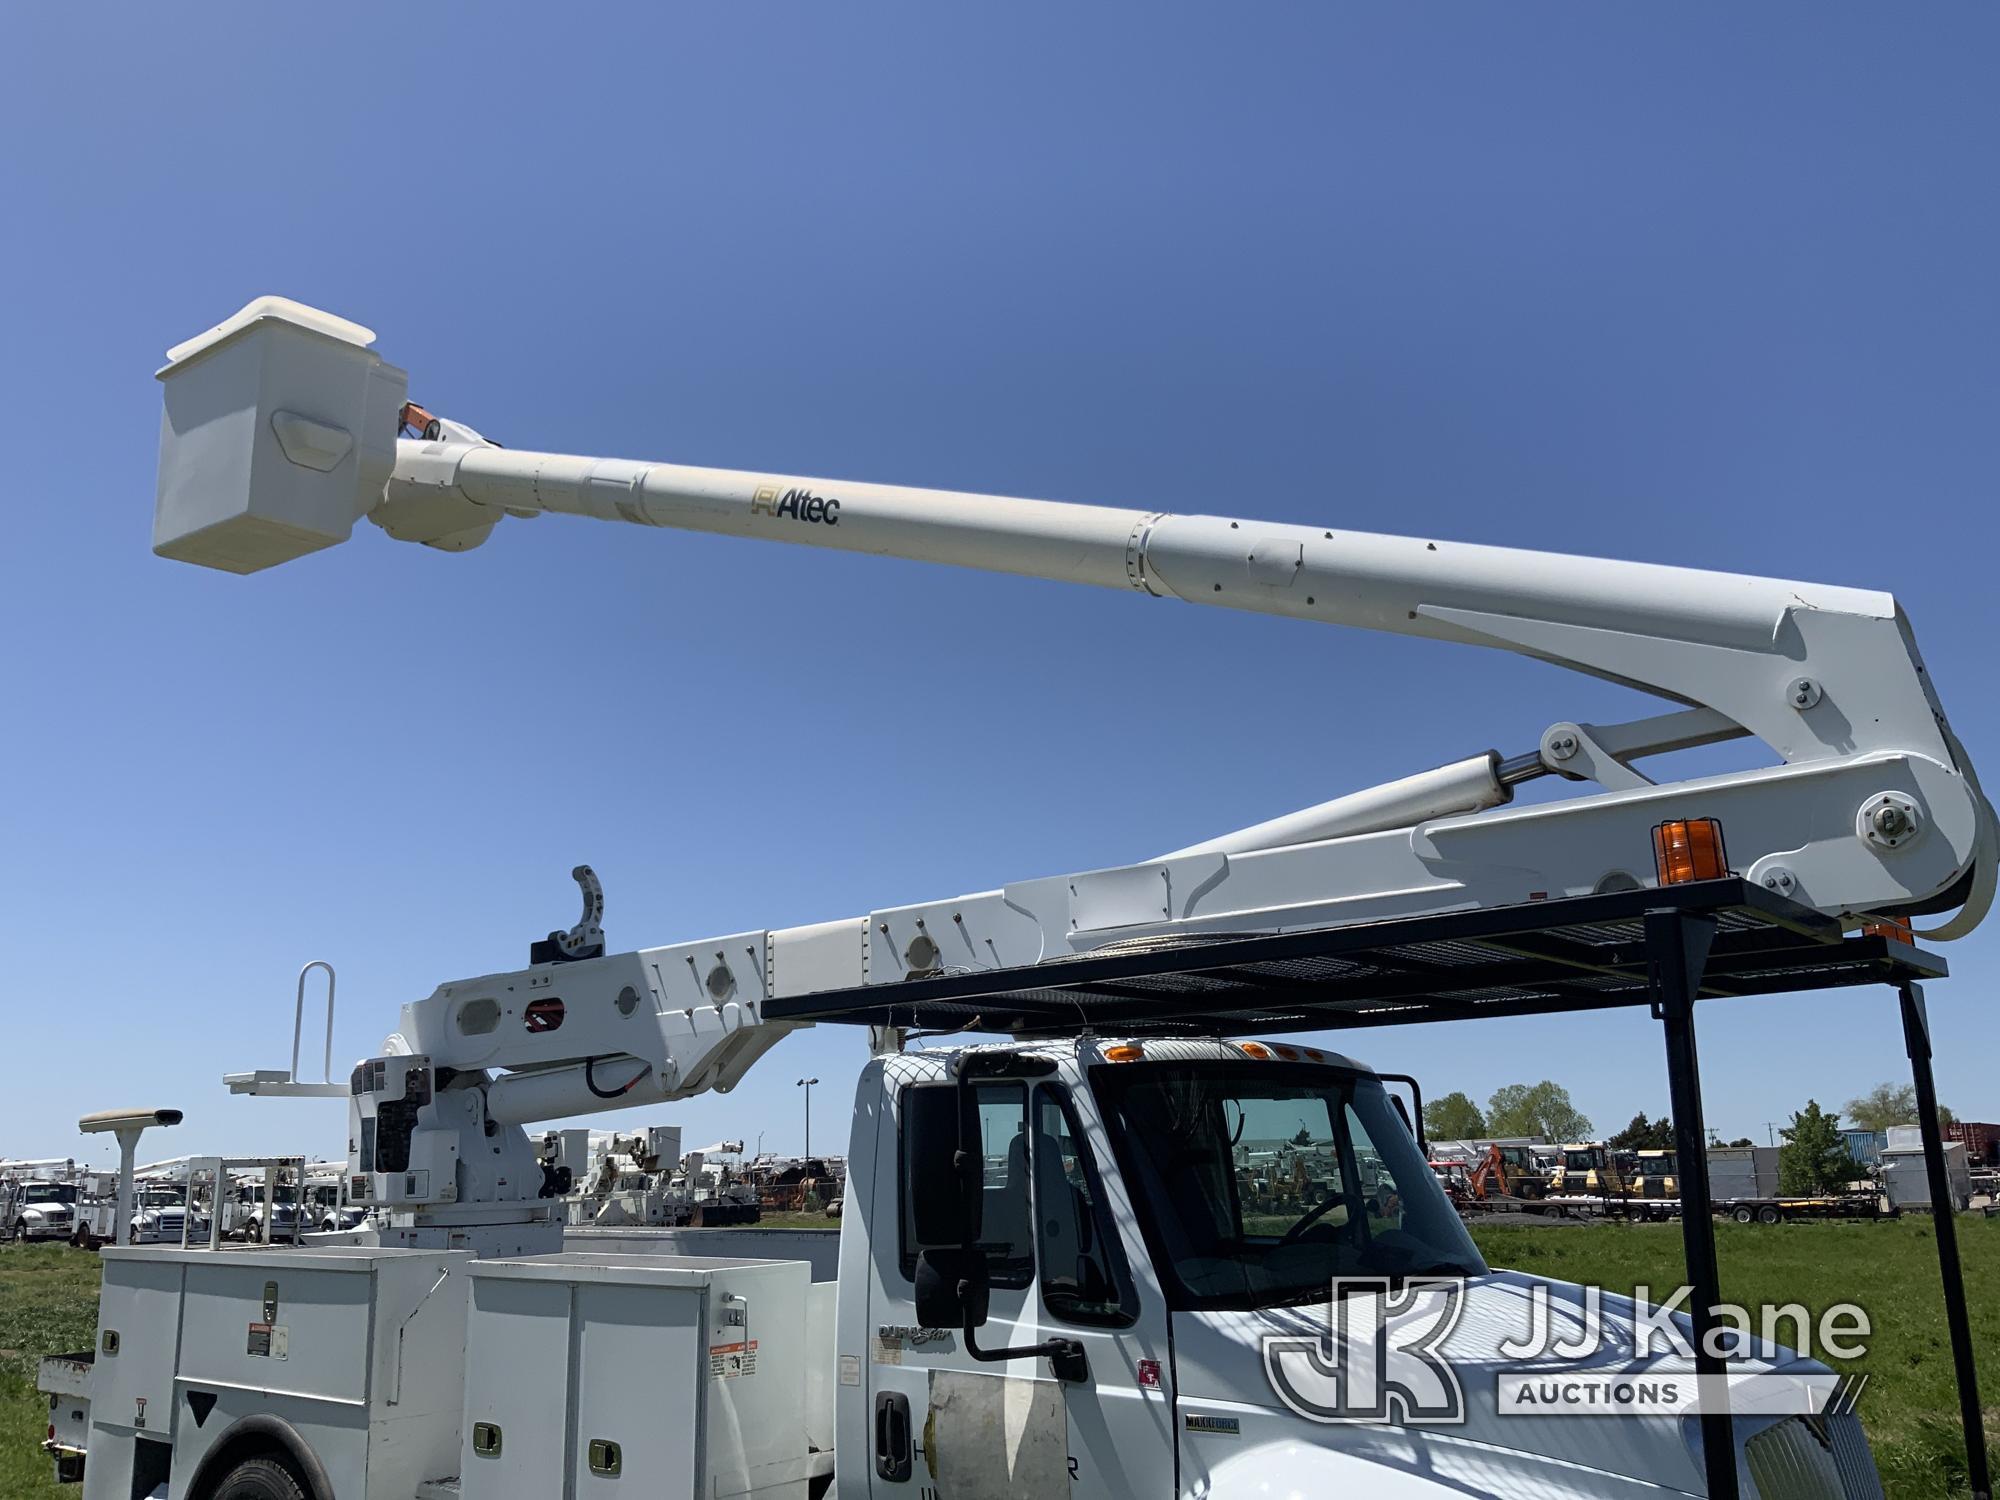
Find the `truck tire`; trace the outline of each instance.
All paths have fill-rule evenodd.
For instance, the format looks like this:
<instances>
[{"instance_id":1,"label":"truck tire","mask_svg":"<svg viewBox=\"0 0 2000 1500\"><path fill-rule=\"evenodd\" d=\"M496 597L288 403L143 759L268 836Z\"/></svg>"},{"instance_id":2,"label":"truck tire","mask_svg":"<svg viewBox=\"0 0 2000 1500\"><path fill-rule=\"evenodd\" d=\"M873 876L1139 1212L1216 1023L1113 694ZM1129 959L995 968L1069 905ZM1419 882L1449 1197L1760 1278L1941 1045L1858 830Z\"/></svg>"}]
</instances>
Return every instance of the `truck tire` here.
<instances>
[{"instance_id":1,"label":"truck tire","mask_svg":"<svg viewBox=\"0 0 2000 1500\"><path fill-rule=\"evenodd\" d=\"M243 1461L230 1470L211 1493L212 1500L310 1500L308 1492L291 1468L276 1458L258 1457Z\"/></svg>"},{"instance_id":2,"label":"truck tire","mask_svg":"<svg viewBox=\"0 0 2000 1500\"><path fill-rule=\"evenodd\" d=\"M1758 1209L1757 1218L1759 1222L1768 1225L1780 1222L1782 1215L1778 1207L1770 1204Z\"/></svg>"},{"instance_id":3,"label":"truck tire","mask_svg":"<svg viewBox=\"0 0 2000 1500\"><path fill-rule=\"evenodd\" d=\"M1733 1210L1732 1216L1737 1223L1746 1224L1753 1222L1756 1216L1751 1208L1747 1206L1739 1206Z\"/></svg>"}]
</instances>

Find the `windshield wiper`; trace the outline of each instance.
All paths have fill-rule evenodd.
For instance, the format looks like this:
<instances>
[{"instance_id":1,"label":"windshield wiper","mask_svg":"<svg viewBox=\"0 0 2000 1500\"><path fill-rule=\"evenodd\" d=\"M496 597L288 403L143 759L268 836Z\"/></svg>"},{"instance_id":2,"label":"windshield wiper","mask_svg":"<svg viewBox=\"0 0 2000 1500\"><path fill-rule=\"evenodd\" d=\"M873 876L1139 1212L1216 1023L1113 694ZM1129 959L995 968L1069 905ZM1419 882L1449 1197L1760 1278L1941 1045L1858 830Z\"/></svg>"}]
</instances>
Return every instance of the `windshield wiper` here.
<instances>
[{"instance_id":1,"label":"windshield wiper","mask_svg":"<svg viewBox=\"0 0 2000 1500\"><path fill-rule=\"evenodd\" d=\"M1282 1307L1296 1307L1316 1302L1325 1303L1329 1293L1329 1283L1322 1282L1306 1287L1292 1288L1255 1297L1243 1305L1249 1310L1261 1310Z\"/></svg>"},{"instance_id":2,"label":"windshield wiper","mask_svg":"<svg viewBox=\"0 0 2000 1500\"><path fill-rule=\"evenodd\" d=\"M1251 1310L1304 1305L1315 1301L1324 1302L1333 1294L1345 1295L1347 1291L1375 1290L1385 1278L1392 1286L1413 1278L1464 1278L1484 1274L1483 1270L1463 1261L1442 1260L1426 1265L1376 1273L1357 1271L1350 1276L1333 1277L1307 1285L1284 1288L1252 1296L1244 1305Z\"/></svg>"}]
</instances>

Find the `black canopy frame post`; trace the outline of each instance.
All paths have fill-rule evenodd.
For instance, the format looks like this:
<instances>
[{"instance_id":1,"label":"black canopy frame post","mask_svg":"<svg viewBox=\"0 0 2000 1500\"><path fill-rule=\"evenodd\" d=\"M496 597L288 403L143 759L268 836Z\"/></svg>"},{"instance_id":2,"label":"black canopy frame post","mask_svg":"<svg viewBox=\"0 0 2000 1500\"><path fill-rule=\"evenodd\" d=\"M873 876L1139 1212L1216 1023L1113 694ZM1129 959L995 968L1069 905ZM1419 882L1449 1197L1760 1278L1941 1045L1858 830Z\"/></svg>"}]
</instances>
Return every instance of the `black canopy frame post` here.
<instances>
[{"instance_id":1,"label":"black canopy frame post","mask_svg":"<svg viewBox=\"0 0 2000 1500\"><path fill-rule=\"evenodd\" d=\"M1975 1500L1992 1500L1992 1487L1955 1220L1956 1205L1947 1176L1935 1089L1928 1017L1921 986L1913 980L1897 986L1907 1054L1911 1063L1919 1125L1926 1163L1944 1303L1957 1384L1970 1487Z\"/></svg>"},{"instance_id":2,"label":"black canopy frame post","mask_svg":"<svg viewBox=\"0 0 2000 1500\"><path fill-rule=\"evenodd\" d=\"M1677 908L1649 909L1643 917L1648 973L1654 1013L1663 1023L1672 1120L1675 1134L1685 1263L1689 1287L1704 1464L1709 1500L1737 1500L1739 1489L1732 1418L1729 1409L1725 1360L1711 1346L1721 1297L1711 1192L1706 1167L1706 1143L1693 1012L1717 929L1714 917Z\"/></svg>"}]
</instances>

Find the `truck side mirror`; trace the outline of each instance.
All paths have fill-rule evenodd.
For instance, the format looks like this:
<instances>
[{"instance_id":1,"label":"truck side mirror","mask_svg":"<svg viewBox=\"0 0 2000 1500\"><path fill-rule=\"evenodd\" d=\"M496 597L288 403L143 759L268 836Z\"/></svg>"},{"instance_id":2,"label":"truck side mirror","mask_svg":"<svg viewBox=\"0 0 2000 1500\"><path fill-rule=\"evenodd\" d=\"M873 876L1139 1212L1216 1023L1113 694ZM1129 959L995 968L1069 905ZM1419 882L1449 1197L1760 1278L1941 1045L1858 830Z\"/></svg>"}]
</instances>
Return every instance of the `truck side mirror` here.
<instances>
[{"instance_id":1,"label":"truck side mirror","mask_svg":"<svg viewBox=\"0 0 2000 1500\"><path fill-rule=\"evenodd\" d=\"M916 1249L964 1250L977 1247L982 1229L983 1169L977 1146L979 1135L972 1090L958 1086L920 1086L903 1090L900 1099L906 1202L910 1204L912 1237ZM974 1143L968 1150L961 1150L961 1141Z\"/></svg>"},{"instance_id":2,"label":"truck side mirror","mask_svg":"<svg viewBox=\"0 0 2000 1500\"><path fill-rule=\"evenodd\" d=\"M988 1317L990 1285L984 1251L973 1249L930 1249L919 1252L915 1280L915 1308L919 1325L928 1328L972 1329L985 1325Z\"/></svg>"}]
</instances>

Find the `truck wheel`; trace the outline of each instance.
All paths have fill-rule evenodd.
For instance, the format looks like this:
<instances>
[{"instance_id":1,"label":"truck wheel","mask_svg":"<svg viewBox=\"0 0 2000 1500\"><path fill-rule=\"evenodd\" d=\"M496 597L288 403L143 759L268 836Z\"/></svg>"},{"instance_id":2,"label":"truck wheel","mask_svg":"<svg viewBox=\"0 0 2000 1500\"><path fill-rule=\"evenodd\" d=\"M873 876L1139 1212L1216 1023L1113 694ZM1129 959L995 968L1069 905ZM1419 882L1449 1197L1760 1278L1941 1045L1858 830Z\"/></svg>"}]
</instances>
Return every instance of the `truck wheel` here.
<instances>
[{"instance_id":1,"label":"truck wheel","mask_svg":"<svg viewBox=\"0 0 2000 1500\"><path fill-rule=\"evenodd\" d=\"M243 1461L231 1470L211 1493L214 1500L309 1500L306 1489L289 1467L274 1458L260 1457Z\"/></svg>"},{"instance_id":2,"label":"truck wheel","mask_svg":"<svg viewBox=\"0 0 2000 1500\"><path fill-rule=\"evenodd\" d=\"M1779 1223L1782 1216L1777 1206L1767 1205L1758 1210L1757 1218L1759 1222L1767 1225Z\"/></svg>"},{"instance_id":3,"label":"truck wheel","mask_svg":"<svg viewBox=\"0 0 2000 1500\"><path fill-rule=\"evenodd\" d=\"M1733 1212L1732 1216L1736 1222L1743 1224L1749 1224L1756 1218L1752 1210L1747 1206L1739 1206Z\"/></svg>"}]
</instances>

